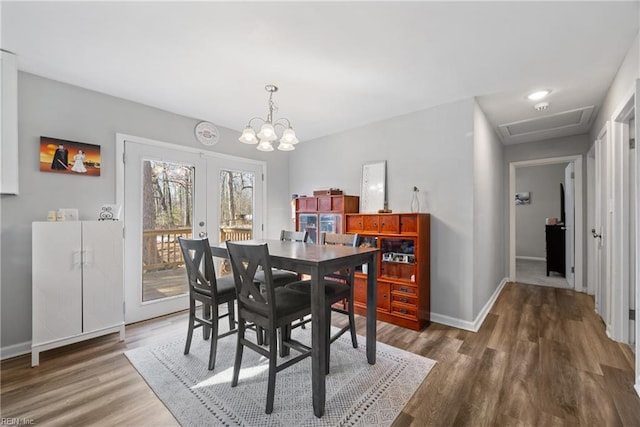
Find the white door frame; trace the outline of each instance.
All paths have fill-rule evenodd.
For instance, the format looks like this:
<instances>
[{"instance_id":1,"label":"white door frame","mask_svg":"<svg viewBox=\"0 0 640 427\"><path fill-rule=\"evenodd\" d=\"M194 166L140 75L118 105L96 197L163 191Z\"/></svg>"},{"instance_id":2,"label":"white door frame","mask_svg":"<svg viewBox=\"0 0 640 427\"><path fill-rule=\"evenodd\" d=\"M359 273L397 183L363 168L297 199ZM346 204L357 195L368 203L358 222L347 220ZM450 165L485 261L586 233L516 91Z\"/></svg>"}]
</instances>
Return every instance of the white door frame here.
<instances>
[{"instance_id":1,"label":"white door frame","mask_svg":"<svg viewBox=\"0 0 640 427\"><path fill-rule=\"evenodd\" d=\"M513 201L513 196L516 191L516 168L520 167L533 166L573 162L575 175L575 238L575 272L574 289L584 293L583 266L583 244L585 232L583 222L583 190L582 155L569 156L510 162L509 165L509 192L507 196L509 203L509 281L516 281L516 217L515 204Z\"/></svg>"},{"instance_id":2,"label":"white door frame","mask_svg":"<svg viewBox=\"0 0 640 427\"><path fill-rule=\"evenodd\" d=\"M635 212L636 216L635 221L635 236L631 236L635 243L635 266L636 314L640 309L640 168L640 148L636 145L632 160L635 162L636 179L635 188L635 197L636 207ZM636 346L635 357L635 389L637 394L640 395L640 351L637 350L640 343L640 327L636 319L635 328L635 340ZM635 87L635 93L634 104L636 115L634 122L635 124L635 134L636 144L640 134L640 124L638 119L640 108L640 80L636 80Z\"/></svg>"},{"instance_id":3,"label":"white door frame","mask_svg":"<svg viewBox=\"0 0 640 427\"><path fill-rule=\"evenodd\" d=\"M630 255L629 246L630 242L629 217L629 163L631 154L628 143L629 134L628 121L635 116L635 83L633 88L629 90L624 100L611 116L611 146L612 162L611 187L612 191L610 200L612 213L611 246L612 274L611 278L612 288L611 338L617 341L627 343L629 342L629 277Z\"/></svg>"},{"instance_id":4,"label":"white door frame","mask_svg":"<svg viewBox=\"0 0 640 427\"><path fill-rule=\"evenodd\" d=\"M125 193L125 166L124 162L125 148L125 141L147 145L154 148L162 148L200 155L204 160L213 158L226 160L232 162L240 162L258 165L262 172L263 180L256 180L255 186L261 185L261 191L263 195L261 206L255 205L254 209L260 210L263 224L266 219L266 200L265 196L267 187L266 180L266 162L202 150L177 144L124 134L116 133L116 140L115 154L116 162L116 204L122 207L121 217L122 219L126 216ZM266 228L262 223L253 228L259 231L255 237L259 239ZM185 295L172 298L177 302L183 299L186 301ZM144 302L145 305L153 305L154 301ZM167 299L162 299L155 302L159 304ZM143 319L134 319L131 321L137 321ZM128 259L125 257L125 265ZM126 322L131 323L132 322L125 319Z\"/></svg>"}]
</instances>

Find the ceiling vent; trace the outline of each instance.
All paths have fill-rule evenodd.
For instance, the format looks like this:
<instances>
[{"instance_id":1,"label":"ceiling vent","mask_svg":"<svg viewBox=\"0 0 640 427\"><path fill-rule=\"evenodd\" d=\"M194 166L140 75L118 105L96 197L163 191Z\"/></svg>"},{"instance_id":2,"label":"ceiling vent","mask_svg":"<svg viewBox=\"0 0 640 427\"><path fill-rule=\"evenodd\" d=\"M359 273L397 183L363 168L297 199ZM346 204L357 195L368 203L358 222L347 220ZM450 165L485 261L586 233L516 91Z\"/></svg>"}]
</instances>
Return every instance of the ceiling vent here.
<instances>
[{"instance_id":1,"label":"ceiling vent","mask_svg":"<svg viewBox=\"0 0 640 427\"><path fill-rule=\"evenodd\" d=\"M547 102L542 102L535 105L534 104L534 109L537 111L543 111L548 109L549 105L549 103Z\"/></svg>"},{"instance_id":2,"label":"ceiling vent","mask_svg":"<svg viewBox=\"0 0 640 427\"><path fill-rule=\"evenodd\" d=\"M499 125L498 129L504 143L507 144L528 142L559 137L579 134L587 132L594 109L594 105L581 108L553 114L538 118L520 121Z\"/></svg>"}]
</instances>

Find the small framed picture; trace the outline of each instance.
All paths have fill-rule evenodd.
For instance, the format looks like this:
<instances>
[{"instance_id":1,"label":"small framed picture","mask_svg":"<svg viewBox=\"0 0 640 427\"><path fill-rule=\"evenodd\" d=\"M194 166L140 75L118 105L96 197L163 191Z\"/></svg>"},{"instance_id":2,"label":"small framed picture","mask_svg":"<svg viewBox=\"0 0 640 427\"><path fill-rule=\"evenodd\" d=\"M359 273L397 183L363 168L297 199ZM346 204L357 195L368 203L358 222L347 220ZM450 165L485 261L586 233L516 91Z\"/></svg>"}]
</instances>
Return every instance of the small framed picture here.
<instances>
[{"instance_id":1,"label":"small framed picture","mask_svg":"<svg viewBox=\"0 0 640 427\"><path fill-rule=\"evenodd\" d=\"M517 205L521 205L530 204L531 202L530 196L530 192L520 192L515 194L515 204Z\"/></svg>"},{"instance_id":2,"label":"small framed picture","mask_svg":"<svg viewBox=\"0 0 640 427\"><path fill-rule=\"evenodd\" d=\"M96 145L41 136L40 141L39 159L40 171L75 175L100 176L101 159L100 150L100 146Z\"/></svg>"}]
</instances>

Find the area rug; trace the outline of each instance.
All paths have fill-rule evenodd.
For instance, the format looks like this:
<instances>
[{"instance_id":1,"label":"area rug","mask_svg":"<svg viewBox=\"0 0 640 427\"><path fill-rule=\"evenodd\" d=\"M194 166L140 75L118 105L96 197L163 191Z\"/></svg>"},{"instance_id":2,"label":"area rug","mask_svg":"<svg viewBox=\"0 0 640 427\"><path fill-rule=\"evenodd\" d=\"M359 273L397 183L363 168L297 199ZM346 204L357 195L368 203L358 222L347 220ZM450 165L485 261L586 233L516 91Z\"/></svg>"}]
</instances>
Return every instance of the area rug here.
<instances>
[{"instance_id":1,"label":"area rug","mask_svg":"<svg viewBox=\"0 0 640 427\"><path fill-rule=\"evenodd\" d=\"M209 343L201 338L201 332L196 330L189 355L183 355L186 331L180 336L168 337L152 345L127 351L125 355L182 426L224 425L237 426L387 426L391 424L434 365L435 361L381 343L377 344L377 359L375 365L368 365L366 357L366 339L358 336L359 348L354 350L347 333L331 345L331 372L326 378L326 398L325 413L322 418L316 418L313 413L311 387L311 358L306 359L277 373L273 414L265 414L268 360L249 349L244 350L242 367L237 387L230 387L235 351L236 336L232 335L219 340L215 371L207 371ZM310 344L310 329L296 329L293 337L305 343Z\"/></svg>"}]
</instances>

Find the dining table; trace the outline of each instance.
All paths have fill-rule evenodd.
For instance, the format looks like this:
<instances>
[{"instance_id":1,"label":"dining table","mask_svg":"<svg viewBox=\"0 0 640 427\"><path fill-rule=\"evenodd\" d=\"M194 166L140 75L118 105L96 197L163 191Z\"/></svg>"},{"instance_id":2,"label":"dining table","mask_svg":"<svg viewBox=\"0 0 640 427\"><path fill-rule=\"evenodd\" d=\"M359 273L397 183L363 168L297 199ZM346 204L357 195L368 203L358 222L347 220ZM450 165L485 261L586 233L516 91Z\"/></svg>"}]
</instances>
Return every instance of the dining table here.
<instances>
[{"instance_id":1,"label":"dining table","mask_svg":"<svg viewBox=\"0 0 640 427\"><path fill-rule=\"evenodd\" d=\"M313 410L316 417L322 417L325 409L326 391L326 355L325 346L329 345L326 317L331 312L326 309L325 295L323 278L328 274L347 268L355 268L361 265L368 264L367 272L366 353L368 364L376 364L376 312L377 254L380 249L333 245L320 245L312 243L295 242L272 239L256 239L233 242L245 244L267 244L272 267L296 272L310 276L311 305L312 391ZM226 243L211 246L213 257L228 258Z\"/></svg>"}]
</instances>

